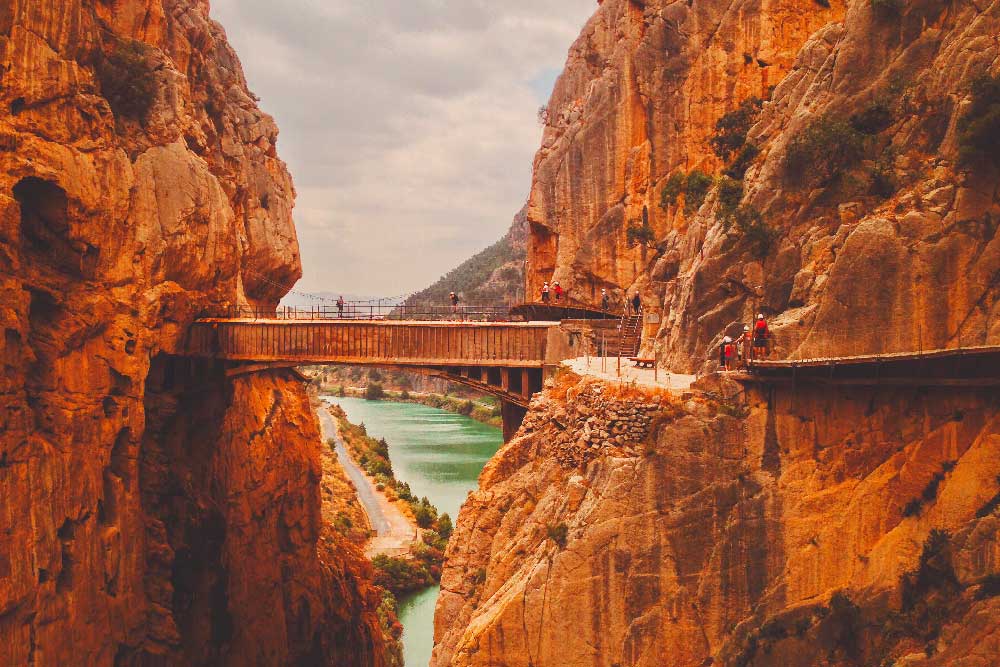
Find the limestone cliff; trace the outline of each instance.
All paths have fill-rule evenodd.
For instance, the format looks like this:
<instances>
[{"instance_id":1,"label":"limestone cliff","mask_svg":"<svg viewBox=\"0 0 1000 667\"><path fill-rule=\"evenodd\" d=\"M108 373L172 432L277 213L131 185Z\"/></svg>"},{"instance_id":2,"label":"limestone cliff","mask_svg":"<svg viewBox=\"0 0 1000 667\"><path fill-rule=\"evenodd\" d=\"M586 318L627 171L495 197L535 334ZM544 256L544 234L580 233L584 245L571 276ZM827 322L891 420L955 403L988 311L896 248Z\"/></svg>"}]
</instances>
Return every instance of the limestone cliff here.
<instances>
[{"instance_id":1,"label":"limestone cliff","mask_svg":"<svg viewBox=\"0 0 1000 667\"><path fill-rule=\"evenodd\" d=\"M0 314L3 371L0 391L0 663L15 665L201 665L380 664L383 652L369 572L356 548L331 533L321 539L318 432L299 382L285 371L228 379L219 367L189 363L176 356L190 321L199 314L238 304L273 305L301 271L291 213L295 191L276 152L277 127L256 105L221 27L209 19L205 0L118 0L114 2L10 0L0 4Z\"/></svg>"},{"instance_id":2,"label":"limestone cliff","mask_svg":"<svg viewBox=\"0 0 1000 667\"><path fill-rule=\"evenodd\" d=\"M535 294L542 280L558 279L575 297L595 301L601 287L618 296L639 290L649 311L662 315L657 336L661 357L678 371L700 367L715 339L761 310L773 319L779 355L795 357L908 350L1000 342L1000 243L997 239L997 161L962 162L959 141L976 77L998 73L1000 17L996 4L933 2L773 0L671 2L666 0L604 0L572 49L549 105L543 144L536 157L529 211L528 290ZM746 127L734 133L733 122L742 108Z\"/></svg>"},{"instance_id":3,"label":"limestone cliff","mask_svg":"<svg viewBox=\"0 0 1000 667\"><path fill-rule=\"evenodd\" d=\"M810 389L741 395L735 387L707 384L681 397L656 396L588 380L565 378L534 402L521 431L488 465L461 514L448 553L436 618L435 666L690 666L935 665L987 667L1000 656L1000 514L1000 403L991 390Z\"/></svg>"}]
</instances>

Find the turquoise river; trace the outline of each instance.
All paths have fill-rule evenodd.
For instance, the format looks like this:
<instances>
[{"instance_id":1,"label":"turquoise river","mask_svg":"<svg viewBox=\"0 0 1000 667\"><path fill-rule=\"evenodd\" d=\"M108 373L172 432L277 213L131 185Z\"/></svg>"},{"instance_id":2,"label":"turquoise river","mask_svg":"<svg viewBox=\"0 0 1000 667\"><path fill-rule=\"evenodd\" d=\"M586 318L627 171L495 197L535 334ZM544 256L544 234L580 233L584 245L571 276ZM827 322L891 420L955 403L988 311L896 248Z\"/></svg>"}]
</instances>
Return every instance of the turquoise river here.
<instances>
[{"instance_id":1,"label":"turquoise river","mask_svg":"<svg viewBox=\"0 0 1000 667\"><path fill-rule=\"evenodd\" d=\"M476 489L478 477L484 465L503 443L501 429L482 424L468 417L416 404L364 400L360 398L334 398L330 400L342 406L351 422L364 424L370 436L386 439L389 444L390 457L397 478L409 484L416 497L426 496L441 512L447 512L454 520L469 491ZM399 616L405 629L403 637L405 663L407 667L426 667L430 659L433 642L433 618L438 589L434 587L400 600Z\"/></svg>"}]
</instances>

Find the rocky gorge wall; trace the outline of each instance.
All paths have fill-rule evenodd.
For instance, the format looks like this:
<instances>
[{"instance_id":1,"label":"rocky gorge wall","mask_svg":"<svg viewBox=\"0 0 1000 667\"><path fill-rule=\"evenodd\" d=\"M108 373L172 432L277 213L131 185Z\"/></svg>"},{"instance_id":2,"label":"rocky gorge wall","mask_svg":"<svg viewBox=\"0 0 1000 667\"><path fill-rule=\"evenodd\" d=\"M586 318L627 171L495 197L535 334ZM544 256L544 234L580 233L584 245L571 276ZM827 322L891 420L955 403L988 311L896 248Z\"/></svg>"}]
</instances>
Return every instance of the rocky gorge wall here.
<instances>
[{"instance_id":1,"label":"rocky gorge wall","mask_svg":"<svg viewBox=\"0 0 1000 667\"><path fill-rule=\"evenodd\" d=\"M295 189L276 151L277 127L258 109L221 27L210 20L204 0L123 0L108 2L14 0L0 4L0 315L3 372L0 379L0 663L15 665L246 665L382 664L384 655L370 573L357 548L324 528L320 518L319 434L299 381L285 370L230 379L219 368L178 359L188 324L198 315L235 305L273 306L301 272L291 212Z\"/></svg>"},{"instance_id":2,"label":"rocky gorge wall","mask_svg":"<svg viewBox=\"0 0 1000 667\"><path fill-rule=\"evenodd\" d=\"M996 238L998 166L994 160L962 161L960 137L977 76L998 74L998 6L956 2L815 2L811 0L669 2L665 0L604 0L574 45L549 103L543 142L536 157L529 209L528 291L534 295L543 280L559 279L574 297L596 303L605 287L622 303L626 293L641 292L647 310L660 316L658 333L645 344L678 372L702 367L714 343L761 311L770 316L780 356L801 357L904 351L1000 342L1000 243ZM725 133L715 125L754 97L763 101L759 110L746 114L735 143L730 154L711 143Z\"/></svg>"},{"instance_id":3,"label":"rocky gorge wall","mask_svg":"<svg viewBox=\"0 0 1000 667\"><path fill-rule=\"evenodd\" d=\"M466 501L448 550L437 612L433 665L687 666L926 665L992 666L1000 652L1000 544L997 539L1000 499L1000 404L990 390L840 389L800 386L798 391L748 392L711 378L681 397L650 393L565 375L533 403L520 433L486 466L477 491Z\"/></svg>"}]
</instances>

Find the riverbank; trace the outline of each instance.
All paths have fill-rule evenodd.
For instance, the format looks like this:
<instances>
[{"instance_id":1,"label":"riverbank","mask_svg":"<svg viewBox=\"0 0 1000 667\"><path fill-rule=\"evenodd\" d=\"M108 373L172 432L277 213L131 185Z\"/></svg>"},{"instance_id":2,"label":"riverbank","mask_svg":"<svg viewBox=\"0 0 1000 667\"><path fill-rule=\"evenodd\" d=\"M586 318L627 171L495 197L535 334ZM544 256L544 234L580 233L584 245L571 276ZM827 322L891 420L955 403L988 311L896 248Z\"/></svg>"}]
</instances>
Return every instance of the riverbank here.
<instances>
[{"instance_id":1,"label":"riverbank","mask_svg":"<svg viewBox=\"0 0 1000 667\"><path fill-rule=\"evenodd\" d=\"M417 404L469 417L477 422L502 429L502 419L500 403L491 399L477 400L430 392L419 392L404 390L389 390L376 383L371 383L366 387L342 386L335 390L326 389L321 395L332 397L348 397L363 398L367 400Z\"/></svg>"},{"instance_id":2,"label":"riverbank","mask_svg":"<svg viewBox=\"0 0 1000 667\"><path fill-rule=\"evenodd\" d=\"M461 415L418 404L386 401L368 401L358 397L331 398L337 401L354 424L365 423L367 436L387 441L394 472L397 478L406 482L416 497L427 496L438 509L454 518L471 491L477 488L479 476L484 466L502 445L502 431ZM433 644L435 603L439 594L438 585L417 592L398 595L398 614L403 627L403 649L407 665L425 666L429 663Z\"/></svg>"},{"instance_id":3,"label":"riverbank","mask_svg":"<svg viewBox=\"0 0 1000 667\"><path fill-rule=\"evenodd\" d=\"M376 570L376 582L396 595L419 590L435 585L439 580L446 546L452 530L452 522L448 513L440 514L435 506L425 497L419 499L414 496L408 484L396 478L389 455L389 446L384 438L376 439L368 435L364 424L351 423L342 407L326 400L325 420L321 415L321 423L328 420L333 434L331 441L346 462L349 475L352 469L364 479L355 483L366 491L361 496L377 534L369 543L366 550Z\"/></svg>"}]
</instances>

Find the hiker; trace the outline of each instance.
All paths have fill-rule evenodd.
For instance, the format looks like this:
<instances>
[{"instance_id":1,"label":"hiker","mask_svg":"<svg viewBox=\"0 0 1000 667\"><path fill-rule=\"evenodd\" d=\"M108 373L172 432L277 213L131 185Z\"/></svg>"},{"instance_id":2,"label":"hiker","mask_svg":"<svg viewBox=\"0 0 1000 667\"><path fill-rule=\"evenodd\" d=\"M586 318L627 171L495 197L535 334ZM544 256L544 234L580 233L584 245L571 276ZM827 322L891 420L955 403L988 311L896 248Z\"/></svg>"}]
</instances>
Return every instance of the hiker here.
<instances>
[{"instance_id":1,"label":"hiker","mask_svg":"<svg viewBox=\"0 0 1000 667\"><path fill-rule=\"evenodd\" d=\"M336 301L336 306L338 314L338 318L343 318L345 302L341 294Z\"/></svg>"},{"instance_id":2,"label":"hiker","mask_svg":"<svg viewBox=\"0 0 1000 667\"><path fill-rule=\"evenodd\" d=\"M753 359L762 359L767 357L769 352L769 341L770 333L763 313L757 315L757 319L753 331Z\"/></svg>"},{"instance_id":3,"label":"hiker","mask_svg":"<svg viewBox=\"0 0 1000 667\"><path fill-rule=\"evenodd\" d=\"M602 288L601 291L601 309L605 311L610 311L610 301L609 296L606 289Z\"/></svg>"},{"instance_id":4,"label":"hiker","mask_svg":"<svg viewBox=\"0 0 1000 667\"><path fill-rule=\"evenodd\" d=\"M555 280L554 285L554 289L553 289L555 297L555 302L560 302L564 294L564 291L559 282Z\"/></svg>"},{"instance_id":5,"label":"hiker","mask_svg":"<svg viewBox=\"0 0 1000 667\"><path fill-rule=\"evenodd\" d=\"M748 325L744 325L742 334L739 339L738 346L738 353L740 361L740 365L745 368L748 367L752 357L752 338L751 327Z\"/></svg>"},{"instance_id":6,"label":"hiker","mask_svg":"<svg viewBox=\"0 0 1000 667\"><path fill-rule=\"evenodd\" d=\"M459 302L460 300L457 294L452 290L449 295L449 299L451 304L451 311L454 315L458 312Z\"/></svg>"},{"instance_id":7,"label":"hiker","mask_svg":"<svg viewBox=\"0 0 1000 667\"><path fill-rule=\"evenodd\" d=\"M541 289L541 299L542 303L547 304L549 303L550 289L549 282L545 281Z\"/></svg>"},{"instance_id":8,"label":"hiker","mask_svg":"<svg viewBox=\"0 0 1000 667\"><path fill-rule=\"evenodd\" d=\"M637 291L632 298L631 303L634 314L639 315L641 312L641 297Z\"/></svg>"},{"instance_id":9,"label":"hiker","mask_svg":"<svg viewBox=\"0 0 1000 667\"><path fill-rule=\"evenodd\" d=\"M723 345L724 367L726 371L732 371L734 366L735 356L736 353L735 348L736 348L731 337L727 336L723 340Z\"/></svg>"},{"instance_id":10,"label":"hiker","mask_svg":"<svg viewBox=\"0 0 1000 667\"><path fill-rule=\"evenodd\" d=\"M719 361L720 369L725 369L726 357L725 351L726 345L726 337L724 337L720 343L719 348Z\"/></svg>"}]
</instances>

